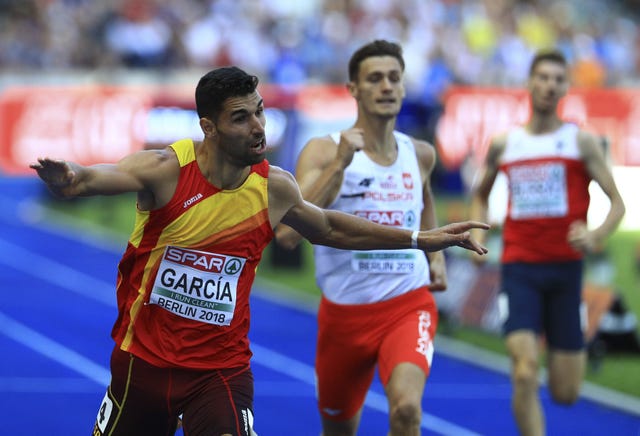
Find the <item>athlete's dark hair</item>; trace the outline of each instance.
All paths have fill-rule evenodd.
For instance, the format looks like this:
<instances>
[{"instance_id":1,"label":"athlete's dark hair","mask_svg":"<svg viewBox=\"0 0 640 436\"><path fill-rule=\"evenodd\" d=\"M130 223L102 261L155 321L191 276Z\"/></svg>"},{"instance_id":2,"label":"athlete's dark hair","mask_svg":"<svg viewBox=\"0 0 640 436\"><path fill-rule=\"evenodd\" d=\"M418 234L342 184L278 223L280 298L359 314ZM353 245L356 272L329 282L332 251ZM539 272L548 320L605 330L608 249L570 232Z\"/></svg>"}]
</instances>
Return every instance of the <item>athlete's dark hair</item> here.
<instances>
[{"instance_id":1,"label":"athlete's dark hair","mask_svg":"<svg viewBox=\"0 0 640 436\"><path fill-rule=\"evenodd\" d=\"M545 49L537 52L534 57L530 65L529 74L529 78L533 75L536 68L540 63L544 61L548 61L556 63L561 65L566 68L568 64L566 58L562 52L556 49Z\"/></svg>"},{"instance_id":2,"label":"athlete's dark hair","mask_svg":"<svg viewBox=\"0 0 640 436\"><path fill-rule=\"evenodd\" d=\"M247 73L239 68L234 66L217 68L204 75L199 81L195 91L196 108L199 118L210 117L215 118L220 112L224 103L228 98L248 95L256 90L259 80L256 76Z\"/></svg>"},{"instance_id":3,"label":"athlete's dark hair","mask_svg":"<svg viewBox=\"0 0 640 436\"><path fill-rule=\"evenodd\" d=\"M375 40L362 46L354 52L350 59L348 66L349 81L356 81L359 73L360 65L364 60L370 57L387 56L391 56L396 58L400 64L403 71L404 71L405 65L403 57L402 48L399 44L383 40Z\"/></svg>"}]
</instances>

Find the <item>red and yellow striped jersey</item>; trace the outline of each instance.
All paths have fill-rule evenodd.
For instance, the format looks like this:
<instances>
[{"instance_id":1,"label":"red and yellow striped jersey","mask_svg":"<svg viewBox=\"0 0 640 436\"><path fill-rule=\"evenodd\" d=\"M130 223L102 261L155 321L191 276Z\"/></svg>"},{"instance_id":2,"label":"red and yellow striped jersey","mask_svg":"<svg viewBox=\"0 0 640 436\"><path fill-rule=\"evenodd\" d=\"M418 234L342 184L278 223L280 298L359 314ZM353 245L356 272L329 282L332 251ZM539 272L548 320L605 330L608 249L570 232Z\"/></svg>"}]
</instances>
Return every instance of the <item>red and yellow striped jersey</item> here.
<instances>
[{"instance_id":1,"label":"red and yellow striped jersey","mask_svg":"<svg viewBox=\"0 0 640 436\"><path fill-rule=\"evenodd\" d=\"M274 236L268 217L268 182L269 164L266 160L253 166L245 182L238 189L222 190L209 183L201 173L196 160L194 145L191 140L181 140L171 145L177 156L181 169L175 193L169 203L157 210L137 212L135 225L118 268L117 292L118 316L111 334L120 348L157 366L202 369L229 368L248 365L251 355L248 338L250 318L249 294L263 250Z\"/></svg>"}]
</instances>

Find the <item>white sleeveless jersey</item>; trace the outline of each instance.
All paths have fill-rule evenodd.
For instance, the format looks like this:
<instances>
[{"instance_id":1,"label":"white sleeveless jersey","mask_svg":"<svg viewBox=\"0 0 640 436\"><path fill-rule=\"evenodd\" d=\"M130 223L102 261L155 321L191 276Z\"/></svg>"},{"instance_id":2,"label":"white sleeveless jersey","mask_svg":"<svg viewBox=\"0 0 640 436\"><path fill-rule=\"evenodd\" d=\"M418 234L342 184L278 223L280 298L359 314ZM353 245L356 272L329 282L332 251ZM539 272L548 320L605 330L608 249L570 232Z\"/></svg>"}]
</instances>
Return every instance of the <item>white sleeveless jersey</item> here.
<instances>
[{"instance_id":1,"label":"white sleeveless jersey","mask_svg":"<svg viewBox=\"0 0 640 436\"><path fill-rule=\"evenodd\" d=\"M382 166L372 161L364 151L356 152L351 163L345 170L343 183L335 200L328 208L356 215L377 223L419 231L423 201L421 177L414 145L409 137L399 132L394 132L398 150L397 160L391 166ZM360 304L377 302L398 296L430 283L428 262L423 251L415 249L355 251L343 250L315 245L316 280L325 297L338 304ZM339 132L330 136L337 143L339 139Z\"/></svg>"}]
</instances>

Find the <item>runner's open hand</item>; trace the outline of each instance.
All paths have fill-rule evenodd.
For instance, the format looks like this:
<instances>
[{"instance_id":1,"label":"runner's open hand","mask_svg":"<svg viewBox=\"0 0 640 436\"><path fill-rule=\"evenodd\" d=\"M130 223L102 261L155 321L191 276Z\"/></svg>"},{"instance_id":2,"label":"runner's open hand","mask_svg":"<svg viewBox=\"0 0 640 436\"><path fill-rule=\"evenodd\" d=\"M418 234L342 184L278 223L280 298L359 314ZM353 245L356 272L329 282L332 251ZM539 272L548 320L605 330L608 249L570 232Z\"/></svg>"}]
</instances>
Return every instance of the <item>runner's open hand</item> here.
<instances>
[{"instance_id":1,"label":"runner's open hand","mask_svg":"<svg viewBox=\"0 0 640 436\"><path fill-rule=\"evenodd\" d=\"M46 184L53 193L59 196L65 196L67 189L73 185L76 177L76 172L71 165L71 164L63 160L47 158L38 158L38 162L30 164L29 166L36 171L38 175Z\"/></svg>"},{"instance_id":2,"label":"runner's open hand","mask_svg":"<svg viewBox=\"0 0 640 436\"><path fill-rule=\"evenodd\" d=\"M491 228L488 224L476 221L465 221L453 223L433 229L425 231L421 231L418 237L418 247L427 252L436 251L452 246L458 246L482 255L488 252L487 248L478 243L471 236L470 230L475 228L485 230Z\"/></svg>"}]
</instances>

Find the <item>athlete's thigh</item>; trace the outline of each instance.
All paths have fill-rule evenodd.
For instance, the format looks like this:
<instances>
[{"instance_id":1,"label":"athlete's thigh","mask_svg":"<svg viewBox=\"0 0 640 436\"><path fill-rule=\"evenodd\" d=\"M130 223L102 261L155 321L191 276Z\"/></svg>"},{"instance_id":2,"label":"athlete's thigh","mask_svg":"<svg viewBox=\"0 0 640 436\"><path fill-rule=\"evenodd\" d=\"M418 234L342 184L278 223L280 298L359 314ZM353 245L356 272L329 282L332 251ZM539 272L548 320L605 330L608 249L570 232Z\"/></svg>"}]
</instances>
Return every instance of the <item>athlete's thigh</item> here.
<instances>
[{"instance_id":1,"label":"athlete's thigh","mask_svg":"<svg viewBox=\"0 0 640 436\"><path fill-rule=\"evenodd\" d=\"M319 327L316 354L316 376L318 403L321 415L328 420L341 421L354 417L363 404L368 389L373 379L379 340L366 326L368 325L359 314L348 315L340 308L340 314L333 313L325 307L331 303L321 303L318 318ZM354 311L359 312L361 308L353 307Z\"/></svg>"},{"instance_id":2,"label":"athlete's thigh","mask_svg":"<svg viewBox=\"0 0 640 436\"><path fill-rule=\"evenodd\" d=\"M105 396L100 406L94 427L93 435L126 436L137 434L174 435L178 421L176 410L171 410L171 406L167 400L170 389L168 383L171 378L167 369L155 367L131 355L116 348L112 353L111 362L111 371L112 379Z\"/></svg>"},{"instance_id":3,"label":"athlete's thigh","mask_svg":"<svg viewBox=\"0 0 640 436\"><path fill-rule=\"evenodd\" d=\"M543 296L540 282L537 276L539 270L537 265L521 263L508 263L502 265L501 278L500 306L503 323L503 334L506 336L513 332L520 330L532 331L537 334L541 334L543 327L543 321L542 304Z\"/></svg>"},{"instance_id":4,"label":"athlete's thigh","mask_svg":"<svg viewBox=\"0 0 640 436\"><path fill-rule=\"evenodd\" d=\"M582 261L559 263L549 280L553 280L553 288L546 293L544 305L545 321L545 336L550 349L574 352L582 350L584 346L584 333L581 315L582 279Z\"/></svg>"},{"instance_id":5,"label":"athlete's thigh","mask_svg":"<svg viewBox=\"0 0 640 436\"><path fill-rule=\"evenodd\" d=\"M241 436L251 436L254 422L253 407L253 377L250 368L240 368L208 371L201 376L192 380L193 392L184 406L183 419L183 426L186 434L193 436L216 435L229 434Z\"/></svg>"},{"instance_id":6,"label":"athlete's thigh","mask_svg":"<svg viewBox=\"0 0 640 436\"><path fill-rule=\"evenodd\" d=\"M379 350L378 359L379 373L382 383L386 386L389 381L394 370L399 364L410 363L417 367L423 372L425 377L429 374L434 352L434 339L437 327L438 315L435 302L426 301L408 310L392 314L393 323L390 323ZM407 374L413 374L410 370Z\"/></svg>"},{"instance_id":7,"label":"athlete's thigh","mask_svg":"<svg viewBox=\"0 0 640 436\"><path fill-rule=\"evenodd\" d=\"M316 356L316 369L318 405L322 415L331 420L342 420L352 418L362 406L368 389L373 379L375 367L375 354L366 352L361 348L346 348L339 345L331 346L326 344L318 349Z\"/></svg>"}]
</instances>

